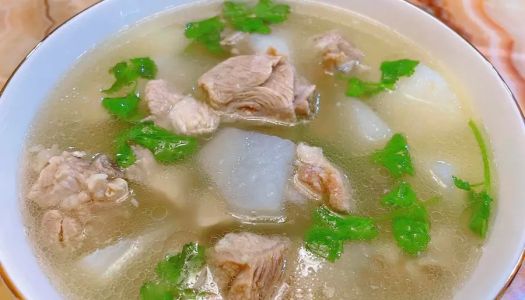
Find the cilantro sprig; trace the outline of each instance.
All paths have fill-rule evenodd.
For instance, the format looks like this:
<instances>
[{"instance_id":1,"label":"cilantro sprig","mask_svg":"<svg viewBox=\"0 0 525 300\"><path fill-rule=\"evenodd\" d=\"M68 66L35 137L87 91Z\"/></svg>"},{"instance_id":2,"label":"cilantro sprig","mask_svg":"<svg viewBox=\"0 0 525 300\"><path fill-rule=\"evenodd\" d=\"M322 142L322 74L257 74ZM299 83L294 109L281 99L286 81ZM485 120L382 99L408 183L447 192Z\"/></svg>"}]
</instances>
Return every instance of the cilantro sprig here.
<instances>
[{"instance_id":1,"label":"cilantro sprig","mask_svg":"<svg viewBox=\"0 0 525 300\"><path fill-rule=\"evenodd\" d=\"M399 247L409 254L416 255L426 250L430 241L430 222L427 211L423 204L418 200L415 192L407 182L402 181L395 186L391 191L383 196L381 201L382 205L393 209L392 230L394 237Z\"/></svg>"},{"instance_id":2,"label":"cilantro sprig","mask_svg":"<svg viewBox=\"0 0 525 300\"><path fill-rule=\"evenodd\" d=\"M220 43L221 41L221 33L225 27L224 23L218 16L210 18L201 20L188 23L185 28L185 34L186 38L191 39L201 44L207 48L210 52L215 53L221 53L223 49Z\"/></svg>"},{"instance_id":3,"label":"cilantro sprig","mask_svg":"<svg viewBox=\"0 0 525 300\"><path fill-rule=\"evenodd\" d=\"M249 33L269 34L271 31L270 25L284 22L287 19L290 12L290 6L286 4L282 4L276 3L271 0L260 0L255 6L251 7L245 3L226 1L223 6L222 14L223 18L217 16L188 23L185 28L185 37L204 46L211 52L216 54L224 52L224 50L221 44L221 34L224 30L226 26L226 22L236 30Z\"/></svg>"},{"instance_id":4,"label":"cilantro sprig","mask_svg":"<svg viewBox=\"0 0 525 300\"><path fill-rule=\"evenodd\" d=\"M136 144L150 150L158 162L169 164L184 158L194 153L197 149L198 144L196 139L192 137L176 135L153 124L153 122L142 122L123 132L116 140L116 159L117 165L124 168L132 165L136 161L136 157L131 148L130 144Z\"/></svg>"},{"instance_id":5,"label":"cilantro sprig","mask_svg":"<svg viewBox=\"0 0 525 300\"><path fill-rule=\"evenodd\" d=\"M157 73L157 67L154 61L148 57L137 57L116 64L108 71L115 76L115 81L110 88L102 91L104 94L113 94L125 88L128 88L128 92L125 96L109 97L104 97L102 100L102 106L112 115L119 119L130 122L136 121L141 117L139 113L139 105L140 99L136 90L137 84L139 78L154 79Z\"/></svg>"},{"instance_id":6,"label":"cilantro sprig","mask_svg":"<svg viewBox=\"0 0 525 300\"><path fill-rule=\"evenodd\" d=\"M271 29L269 25L274 24L281 23L285 21L290 13L290 9L289 5L283 4L277 4L270 0L261 0L253 7L249 7L247 4L243 3L228 1L225 2L223 8L223 14L225 18L235 29L243 32L254 33L267 34L271 33Z\"/></svg>"},{"instance_id":7,"label":"cilantro sprig","mask_svg":"<svg viewBox=\"0 0 525 300\"><path fill-rule=\"evenodd\" d=\"M452 176L453 182L455 186L459 189L466 191L471 191L473 186L471 183L465 180L463 180L455 176Z\"/></svg>"},{"instance_id":8,"label":"cilantro sprig","mask_svg":"<svg viewBox=\"0 0 525 300\"><path fill-rule=\"evenodd\" d=\"M143 284L140 290L140 300L149 300L196 299L201 293L189 287L189 280L193 277L203 268L205 261L204 247L196 243L189 243L184 245L182 251L176 255L168 256L157 265L156 271L157 279L153 281L149 281Z\"/></svg>"},{"instance_id":9,"label":"cilantro sprig","mask_svg":"<svg viewBox=\"0 0 525 300\"><path fill-rule=\"evenodd\" d=\"M484 187L488 194L490 193L492 188L491 183L491 172L487 145L480 130L474 121L470 120L468 124L471 129L480 149L481 156L482 156L484 175Z\"/></svg>"},{"instance_id":10,"label":"cilantro sprig","mask_svg":"<svg viewBox=\"0 0 525 300\"><path fill-rule=\"evenodd\" d=\"M391 191L382 197L381 202L384 206L394 207L395 208L399 208L408 207L414 204L417 200L416 194L411 187L407 182L402 181Z\"/></svg>"},{"instance_id":11,"label":"cilantro sprig","mask_svg":"<svg viewBox=\"0 0 525 300\"><path fill-rule=\"evenodd\" d=\"M392 224L392 228L395 240L400 248L410 255L417 255L426 250L431 239L430 234L430 221L426 210L424 206L420 204L414 204L410 209L398 212L398 216L394 217Z\"/></svg>"},{"instance_id":12,"label":"cilantro sprig","mask_svg":"<svg viewBox=\"0 0 525 300\"><path fill-rule=\"evenodd\" d=\"M305 233L305 247L311 252L318 256L333 262L340 257L343 251L344 242L357 240L362 241L374 239L378 234L378 230L372 218L350 215L346 216L340 215L323 206L315 210L312 217L313 221L313 226Z\"/></svg>"},{"instance_id":13,"label":"cilantro sprig","mask_svg":"<svg viewBox=\"0 0 525 300\"><path fill-rule=\"evenodd\" d=\"M493 202L493 198L489 194L485 188L479 191L476 191L475 187L479 185L472 185L467 181L454 176L454 183L457 188L464 190L468 192L468 208L471 212L469 219L469 227L471 231L482 238L485 238L487 232L490 219L491 209L491 203Z\"/></svg>"},{"instance_id":14,"label":"cilantro sprig","mask_svg":"<svg viewBox=\"0 0 525 300\"><path fill-rule=\"evenodd\" d=\"M406 174L413 175L414 171L407 141L405 137L401 134L397 132L390 140L383 149L376 151L372 156L373 161L387 169L394 178L399 178Z\"/></svg>"},{"instance_id":15,"label":"cilantro sprig","mask_svg":"<svg viewBox=\"0 0 525 300\"><path fill-rule=\"evenodd\" d=\"M114 98L107 97L103 98L102 103L103 107L111 114L120 119L126 121L130 121L135 119L139 115L138 110L140 99L135 93L131 93L123 97L112 97Z\"/></svg>"},{"instance_id":16,"label":"cilantro sprig","mask_svg":"<svg viewBox=\"0 0 525 300\"><path fill-rule=\"evenodd\" d=\"M469 221L469 226L470 230L478 235L483 238L485 238L487 233L490 219L491 209L491 205L494 199L485 191L478 192L480 193L471 192L469 198L469 204L471 208L471 215Z\"/></svg>"},{"instance_id":17,"label":"cilantro sprig","mask_svg":"<svg viewBox=\"0 0 525 300\"><path fill-rule=\"evenodd\" d=\"M469 229L474 233L482 238L485 238L488 231L488 227L492 208L492 203L494 200L490 195L492 189L491 178L491 172L487 145L477 125L472 120L468 123L478 144L482 158L483 163L484 177L483 183L475 184L471 184L469 181L453 176L453 181L456 187L465 191L468 192L468 208L471 214L469 218Z\"/></svg>"},{"instance_id":18,"label":"cilantro sprig","mask_svg":"<svg viewBox=\"0 0 525 300\"><path fill-rule=\"evenodd\" d=\"M111 94L117 92L126 87L131 87L135 90L138 78L150 79L154 79L157 73L157 67L155 63L151 58L147 57L140 57L136 58L133 58L128 61L123 61L118 63L108 71L115 77L115 81L110 88L102 91L107 94Z\"/></svg>"},{"instance_id":19,"label":"cilantro sprig","mask_svg":"<svg viewBox=\"0 0 525 300\"><path fill-rule=\"evenodd\" d=\"M355 77L349 78L347 86L346 95L350 97L359 97L364 98L372 96L387 90L391 90L395 89L395 85L401 77L409 77L414 73L419 61L407 59L402 59L400 60L382 62L380 69L382 74L380 82L368 82Z\"/></svg>"}]
</instances>

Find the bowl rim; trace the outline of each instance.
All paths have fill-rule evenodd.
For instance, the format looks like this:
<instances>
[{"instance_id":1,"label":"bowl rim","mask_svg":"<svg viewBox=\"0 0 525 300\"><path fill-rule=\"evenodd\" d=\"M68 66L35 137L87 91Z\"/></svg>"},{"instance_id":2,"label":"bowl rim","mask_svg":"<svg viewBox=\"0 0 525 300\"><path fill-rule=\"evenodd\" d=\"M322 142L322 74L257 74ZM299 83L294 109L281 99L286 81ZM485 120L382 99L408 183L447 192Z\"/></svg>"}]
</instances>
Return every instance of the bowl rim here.
<instances>
[{"instance_id":1,"label":"bowl rim","mask_svg":"<svg viewBox=\"0 0 525 300\"><path fill-rule=\"evenodd\" d=\"M450 34L455 35L461 39L472 49L477 53L478 57L485 61L495 73L512 99L515 106L521 117L521 121L525 126L525 107L522 109L519 101L516 96L512 91L500 72L494 65L473 43L453 29L446 23L427 10L408 0L401 1L425 13L425 15L447 28ZM17 73L21 67L46 40L61 28L66 26L81 15L95 8L108 0L97 0L97 2L91 4L71 16L47 33L23 58L14 69L8 77L4 85L0 90L0 99L12 79ZM512 271L507 278L497 294L496 299L501 299L508 290L516 277L520 269L525 264L525 248L524 246L518 259L515 263ZM16 299L26 299L23 295L22 291L18 288L5 269L0 260L0 278L8 289Z\"/></svg>"},{"instance_id":2,"label":"bowl rim","mask_svg":"<svg viewBox=\"0 0 525 300\"><path fill-rule=\"evenodd\" d=\"M403 0L403 1L425 13L429 17L440 23L446 27L450 32L460 38L472 48L478 55L482 59L490 66L497 75L510 95L521 117L521 121L525 126L525 106L522 110L522 108L519 101L514 93L510 88L509 85L503 77L501 73L487 57L470 41L467 38L460 34L450 26L442 20L427 10L413 3L408 0ZM503 286L499 290L496 296L496 299L501 299L508 290L517 276L519 271L525 262L525 246L524 246L518 259L515 263L515 265L512 271L508 276ZM1 91L0 94L1 97Z\"/></svg>"}]
</instances>

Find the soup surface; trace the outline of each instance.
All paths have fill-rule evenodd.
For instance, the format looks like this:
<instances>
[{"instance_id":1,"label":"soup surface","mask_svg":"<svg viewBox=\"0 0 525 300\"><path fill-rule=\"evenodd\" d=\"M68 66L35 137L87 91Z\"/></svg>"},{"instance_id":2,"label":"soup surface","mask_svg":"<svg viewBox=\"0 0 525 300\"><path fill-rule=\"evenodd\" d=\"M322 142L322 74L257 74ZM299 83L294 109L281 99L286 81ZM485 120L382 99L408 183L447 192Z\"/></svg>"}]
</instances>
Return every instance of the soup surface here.
<instances>
[{"instance_id":1,"label":"soup surface","mask_svg":"<svg viewBox=\"0 0 525 300\"><path fill-rule=\"evenodd\" d=\"M23 204L29 237L33 242L37 254L55 286L69 299L136 299L144 282L154 280L156 264L168 254L177 254L185 243L197 242L209 250L229 232L249 232L269 236L282 236L290 240L286 254L283 281L288 285L287 298L299 299L448 299L465 280L479 258L483 241L469 230L466 193L454 186L452 175L478 182L483 181L483 164L477 141L468 124L472 117L468 96L442 63L435 60L414 41L409 41L379 24L348 12L336 11L324 6L291 2L292 11L285 22L273 26L271 35L256 35L255 44L273 47L286 54L298 73L316 86L319 97L318 112L312 119L292 126L255 122L222 122L217 132L198 136L199 148L194 155L169 165L162 165L143 182L129 180L133 199L123 204L116 217L113 211L88 216L92 224L100 224L82 229L87 238L81 247L57 249L47 244L48 235L42 230L41 219L46 210L24 197ZM130 125L111 116L100 103L104 90L114 82L109 70L115 63L136 57L151 57L158 67L157 79L164 79L181 93L201 98L203 93L196 84L200 77L230 55L214 55L186 40L184 33L186 23L220 14L221 3L180 8L154 16L129 28L85 54L57 86L42 108L29 137L23 189L26 194L40 174L33 157L43 148L72 149L94 154L103 153L113 158L115 138ZM374 239L346 241L341 256L333 262L317 256L305 247L305 234L312 225L312 212L320 205L319 201L304 201L295 193L286 192L283 206L277 218L243 218L233 211L224 191L206 167L208 161L219 160L216 139L224 136L228 144L236 145L234 138L241 133L224 128L234 128L280 138L295 144L303 143L321 148L327 160L348 177L352 191L353 215L370 217L377 226L378 235ZM415 255L406 253L396 244L391 227L392 210L380 201L399 181L371 158L372 153L384 148L393 133L401 133L407 139L413 164L413 175L402 179L411 186L427 212L430 225L430 241L425 250ZM349 40L364 53L359 78L372 81L381 76L381 62L409 58L420 62L413 75L399 80L397 88L361 100L346 96L346 75L328 75L324 70L309 38L335 30ZM250 175L236 177L235 187L250 183ZM146 80L139 80L137 91L143 99ZM238 160L243 154L233 149L229 155ZM261 189L252 189L254 199ZM139 105L147 111L146 104L142 100ZM257 173L260 169L253 167L250 172ZM281 176L277 167L274 178ZM257 141L259 135L249 136Z\"/></svg>"}]
</instances>

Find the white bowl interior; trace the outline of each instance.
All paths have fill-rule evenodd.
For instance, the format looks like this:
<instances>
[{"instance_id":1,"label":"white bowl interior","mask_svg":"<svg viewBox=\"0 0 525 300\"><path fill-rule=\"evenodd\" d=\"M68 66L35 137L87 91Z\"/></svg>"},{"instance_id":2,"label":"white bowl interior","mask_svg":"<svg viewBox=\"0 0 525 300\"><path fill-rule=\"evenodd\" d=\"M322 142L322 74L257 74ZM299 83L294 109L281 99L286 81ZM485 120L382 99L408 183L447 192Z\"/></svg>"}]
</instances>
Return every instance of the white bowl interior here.
<instances>
[{"instance_id":1,"label":"white bowl interior","mask_svg":"<svg viewBox=\"0 0 525 300\"><path fill-rule=\"evenodd\" d=\"M479 264L469 279L456 295L456 299L491 299L495 297L506 281L518 261L525 244L525 219L520 215L525 209L525 186L521 182L525 176L525 126L510 93L490 64L466 42L446 26L415 7L401 0L306 0L345 8L377 21L397 31L429 51L438 61L442 61L473 98L476 115L480 117L491 140L494 153L495 174L499 181L497 212ZM0 213L0 261L19 290L27 299L51 299L60 298L40 268L25 235L19 206L17 178L22 150L28 129L41 104L56 84L82 54L127 26L151 15L178 5L194 3L190 0L106 0L81 14L59 29L34 51L12 78L0 99L0 162L0 189L3 195L3 204Z\"/></svg>"}]
</instances>

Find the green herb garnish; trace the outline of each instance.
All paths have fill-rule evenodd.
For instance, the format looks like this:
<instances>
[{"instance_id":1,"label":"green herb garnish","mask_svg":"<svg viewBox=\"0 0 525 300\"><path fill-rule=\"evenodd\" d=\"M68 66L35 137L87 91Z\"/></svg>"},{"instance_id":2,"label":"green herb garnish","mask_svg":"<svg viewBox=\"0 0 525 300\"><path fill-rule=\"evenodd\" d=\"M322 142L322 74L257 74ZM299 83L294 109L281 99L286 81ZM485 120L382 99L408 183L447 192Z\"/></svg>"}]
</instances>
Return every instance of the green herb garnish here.
<instances>
[{"instance_id":1,"label":"green herb garnish","mask_svg":"<svg viewBox=\"0 0 525 300\"><path fill-rule=\"evenodd\" d=\"M382 73L381 83L386 86L390 89L392 89L394 84L402 77L408 77L412 75L415 71L415 69L419 63L419 61L412 60L406 59L400 59L402 60L390 61L386 61L382 63L380 68Z\"/></svg>"},{"instance_id":2,"label":"green herb garnish","mask_svg":"<svg viewBox=\"0 0 525 300\"><path fill-rule=\"evenodd\" d=\"M382 197L382 203L383 205L397 208L408 207L412 205L417 201L417 197L415 193L411 187L407 182L401 182L391 191Z\"/></svg>"},{"instance_id":3,"label":"green herb garnish","mask_svg":"<svg viewBox=\"0 0 525 300\"><path fill-rule=\"evenodd\" d=\"M244 32L266 34L271 33L271 29L268 25L280 23L285 21L290 13L290 9L289 5L283 4L277 4L270 0L261 0L253 7L249 7L248 4L229 1L225 1L223 8L223 14L226 20L237 30Z\"/></svg>"},{"instance_id":4,"label":"green herb garnish","mask_svg":"<svg viewBox=\"0 0 525 300\"><path fill-rule=\"evenodd\" d=\"M399 247L409 254L416 255L425 250L430 242L430 222L426 208L423 205L417 198L416 194L410 185L406 182L400 182L394 189L382 197L381 202L383 206L393 208L392 229L394 237Z\"/></svg>"},{"instance_id":5,"label":"green herb garnish","mask_svg":"<svg viewBox=\"0 0 525 300\"><path fill-rule=\"evenodd\" d=\"M144 147L150 150L158 162L165 163L172 163L188 156L196 151L197 147L197 143L196 139L192 137L176 135L155 125L151 122L144 122L134 126L123 133L116 139L116 151L117 149L116 160L118 165L124 168L130 166L137 160L129 144L136 144Z\"/></svg>"},{"instance_id":6,"label":"green herb garnish","mask_svg":"<svg viewBox=\"0 0 525 300\"><path fill-rule=\"evenodd\" d=\"M228 1L224 2L223 9L223 16L230 25L239 31L251 33L269 34L271 31L270 25L280 23L285 21L290 13L290 9L289 5L275 3L271 0L260 0L255 6L251 7L244 3ZM221 34L225 27L225 22L218 16L206 19L192 22L186 24L185 33L186 37L203 45L212 53L222 53L224 50L221 44Z\"/></svg>"},{"instance_id":7,"label":"green herb garnish","mask_svg":"<svg viewBox=\"0 0 525 300\"><path fill-rule=\"evenodd\" d=\"M182 251L175 255L166 257L163 261L159 262L156 271L157 275L163 280L179 285L184 284L191 274L198 272L204 265L205 259L203 247L195 243L191 243L184 245Z\"/></svg>"},{"instance_id":8,"label":"green herb garnish","mask_svg":"<svg viewBox=\"0 0 525 300\"><path fill-rule=\"evenodd\" d=\"M491 208L491 204L493 201L492 197L485 191L477 193L476 192L470 193L470 204L472 212L469 222L469 228L475 233L484 239L488 230L488 226L490 219Z\"/></svg>"},{"instance_id":9,"label":"green herb garnish","mask_svg":"<svg viewBox=\"0 0 525 300\"><path fill-rule=\"evenodd\" d=\"M470 120L469 125L474 135L479 146L482 158L484 171L484 187L488 194L491 192L491 174L489 158L487 147L481 132L477 126L474 121Z\"/></svg>"},{"instance_id":10,"label":"green herb garnish","mask_svg":"<svg viewBox=\"0 0 525 300\"><path fill-rule=\"evenodd\" d=\"M205 292L199 292L193 289L180 289L179 287L164 283L158 282L147 282L143 284L140 290L140 299L143 300L203 300L208 299L209 294Z\"/></svg>"},{"instance_id":11,"label":"green herb garnish","mask_svg":"<svg viewBox=\"0 0 525 300\"><path fill-rule=\"evenodd\" d=\"M109 97L103 98L102 103L103 107L109 112L113 115L120 119L125 120L129 120L138 115L138 108L140 99L135 93L131 93L124 97L107 98Z\"/></svg>"},{"instance_id":12,"label":"green herb garnish","mask_svg":"<svg viewBox=\"0 0 525 300\"><path fill-rule=\"evenodd\" d=\"M312 217L313 221L312 226L305 235L305 245L308 250L320 257L327 259L332 262L339 258L343 251L343 246L345 241L364 240L370 240L375 238L378 234L378 230L372 218L357 216L344 216L336 213L323 206L315 210Z\"/></svg>"},{"instance_id":13,"label":"green herb garnish","mask_svg":"<svg viewBox=\"0 0 525 300\"><path fill-rule=\"evenodd\" d=\"M455 176L452 176L453 181L455 186L460 189L467 191L471 191L472 189L472 185L467 181L461 179Z\"/></svg>"},{"instance_id":14,"label":"green herb garnish","mask_svg":"<svg viewBox=\"0 0 525 300\"><path fill-rule=\"evenodd\" d=\"M305 235L305 245L308 250L318 256L326 259L332 262L338 259L341 255L343 251L343 246L344 242L332 229L324 227L318 227L314 226L307 231Z\"/></svg>"},{"instance_id":15,"label":"green herb garnish","mask_svg":"<svg viewBox=\"0 0 525 300\"><path fill-rule=\"evenodd\" d=\"M368 97L379 93L385 90L385 87L381 83L367 82L357 78L350 78L348 82L346 94L352 97Z\"/></svg>"},{"instance_id":16,"label":"green herb garnish","mask_svg":"<svg viewBox=\"0 0 525 300\"><path fill-rule=\"evenodd\" d=\"M460 189L467 191L469 196L468 207L471 213L469 220L469 227L471 231L482 238L485 238L488 230L488 226L490 219L492 198L490 194L492 188L491 183L491 173L487 147L480 130L472 120L469 121L469 125L475 137L481 153L484 169L484 181L480 184L472 184L467 181L454 176L453 179L455 186ZM475 190L478 186L482 186L482 189Z\"/></svg>"},{"instance_id":17,"label":"green herb garnish","mask_svg":"<svg viewBox=\"0 0 525 300\"><path fill-rule=\"evenodd\" d=\"M396 133L390 140L387 144L384 149L376 151L372 156L374 162L381 165L390 171L391 175L397 179L405 174L414 175L414 169L412 163L406 138L402 134Z\"/></svg>"},{"instance_id":18,"label":"green herb garnish","mask_svg":"<svg viewBox=\"0 0 525 300\"><path fill-rule=\"evenodd\" d=\"M369 97L384 91L387 90L393 90L398 80L402 77L410 77L415 71L416 66L419 64L419 61L404 59L393 61L386 61L382 63L380 68L382 73L380 82L367 82L354 77L349 79L346 92L346 95L350 97Z\"/></svg>"},{"instance_id":19,"label":"green herb garnish","mask_svg":"<svg viewBox=\"0 0 525 300\"><path fill-rule=\"evenodd\" d=\"M129 143L128 144L128 139L125 134L121 134L115 141L116 149L116 155L115 159L118 166L122 168L126 168L132 165L136 162L136 157Z\"/></svg>"},{"instance_id":20,"label":"green herb garnish","mask_svg":"<svg viewBox=\"0 0 525 300\"><path fill-rule=\"evenodd\" d=\"M204 266L205 262L204 248L196 243L189 243L184 245L182 251L176 255L168 256L157 265L156 272L158 278L157 280L144 283L140 291L140 296L141 300L149 300L196 299L200 294L189 287L189 279L197 275L200 270Z\"/></svg>"},{"instance_id":21,"label":"green herb garnish","mask_svg":"<svg viewBox=\"0 0 525 300\"><path fill-rule=\"evenodd\" d=\"M420 204L415 204L408 210L398 212L396 217L392 221L392 228L395 239L399 247L409 254L416 255L426 250L430 241L430 222L425 208Z\"/></svg>"},{"instance_id":22,"label":"green herb garnish","mask_svg":"<svg viewBox=\"0 0 525 300\"><path fill-rule=\"evenodd\" d=\"M480 191L476 191L475 188L477 185L470 184L468 181L460 179L454 176L453 177L454 182L457 188L464 190L468 192L468 207L471 212L471 215L469 219L469 227L474 233L483 238L485 237L488 230L488 225L490 218L492 198L488 193L485 188Z\"/></svg>"},{"instance_id":23,"label":"green herb garnish","mask_svg":"<svg viewBox=\"0 0 525 300\"><path fill-rule=\"evenodd\" d=\"M225 26L222 20L218 16L211 18L193 22L186 24L185 32L185 36L189 39L191 39L203 45L210 51L213 53L219 53L223 51L223 49L220 43L221 41L221 32L224 30Z\"/></svg>"},{"instance_id":24,"label":"green herb garnish","mask_svg":"<svg viewBox=\"0 0 525 300\"><path fill-rule=\"evenodd\" d=\"M115 77L115 81L109 89L103 90L104 93L109 94L114 93L120 90L125 87L133 86L133 90L136 86L138 78L154 79L156 75L157 71L157 67L155 63L151 58L143 57L130 59L127 63L126 61L120 62L114 66L108 71Z\"/></svg>"}]
</instances>

